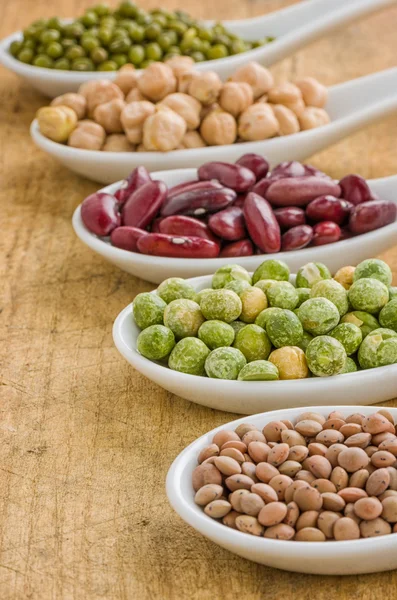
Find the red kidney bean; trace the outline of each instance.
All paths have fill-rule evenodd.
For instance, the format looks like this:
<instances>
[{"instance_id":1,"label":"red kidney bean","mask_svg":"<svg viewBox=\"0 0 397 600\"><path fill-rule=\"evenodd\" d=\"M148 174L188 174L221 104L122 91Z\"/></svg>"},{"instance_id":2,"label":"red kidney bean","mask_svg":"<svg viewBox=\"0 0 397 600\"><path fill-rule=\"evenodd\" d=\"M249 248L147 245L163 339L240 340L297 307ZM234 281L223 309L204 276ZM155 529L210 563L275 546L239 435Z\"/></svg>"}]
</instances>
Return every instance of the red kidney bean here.
<instances>
[{"instance_id":1,"label":"red kidney bean","mask_svg":"<svg viewBox=\"0 0 397 600\"><path fill-rule=\"evenodd\" d=\"M309 176L305 177L292 177L279 180L272 183L266 193L266 199L272 204L276 206L304 206L319 196L329 194L339 198L341 192L341 188L331 180L316 176Z\"/></svg>"},{"instance_id":2,"label":"red kidney bean","mask_svg":"<svg viewBox=\"0 0 397 600\"><path fill-rule=\"evenodd\" d=\"M299 225L290 229L282 235L281 240L281 249L284 251L288 251L301 249L307 246L311 241L313 237L313 229L308 225Z\"/></svg>"},{"instance_id":3,"label":"red kidney bean","mask_svg":"<svg viewBox=\"0 0 397 600\"><path fill-rule=\"evenodd\" d=\"M207 188L195 188L182 191L171 198L167 198L162 207L161 212L162 216L168 216L176 214L183 214L187 215L200 216L220 210L233 203L237 197L236 192L229 188L224 187L220 184L216 182L207 182Z\"/></svg>"},{"instance_id":4,"label":"red kidney bean","mask_svg":"<svg viewBox=\"0 0 397 600\"><path fill-rule=\"evenodd\" d=\"M168 191L167 198L170 199L179 194L182 190L199 189L203 189L208 187L208 182L203 182L196 180L185 182L172 187ZM213 182L218 188L222 186L217 182Z\"/></svg>"},{"instance_id":5,"label":"red kidney bean","mask_svg":"<svg viewBox=\"0 0 397 600\"><path fill-rule=\"evenodd\" d=\"M315 246L323 245L336 242L340 240L341 234L341 230L339 226L335 223L331 221L324 221L317 224L313 227L313 234L312 245Z\"/></svg>"},{"instance_id":6,"label":"red kidney bean","mask_svg":"<svg viewBox=\"0 0 397 600\"><path fill-rule=\"evenodd\" d=\"M158 256L181 258L214 258L218 256L220 251L220 245L214 242L200 237L178 236L164 234L150 233L138 239L138 249L141 253Z\"/></svg>"},{"instance_id":7,"label":"red kidney bean","mask_svg":"<svg viewBox=\"0 0 397 600\"><path fill-rule=\"evenodd\" d=\"M151 181L151 177L147 170L144 166L137 166L132 172L123 182L121 187L116 191L115 196L120 204L124 204L127 200L138 188Z\"/></svg>"},{"instance_id":8,"label":"red kidney bean","mask_svg":"<svg viewBox=\"0 0 397 600\"><path fill-rule=\"evenodd\" d=\"M353 205L347 201L340 198L336 198L331 195L324 195L317 198L308 204L306 208L306 214L308 218L314 221L332 221L340 225L347 221L351 209Z\"/></svg>"},{"instance_id":9,"label":"red kidney bean","mask_svg":"<svg viewBox=\"0 0 397 600\"><path fill-rule=\"evenodd\" d=\"M340 241L354 237L354 235L346 226L345 228L341 228L341 234Z\"/></svg>"},{"instance_id":10,"label":"red kidney bean","mask_svg":"<svg viewBox=\"0 0 397 600\"><path fill-rule=\"evenodd\" d=\"M219 241L213 234L207 224L197 219L188 216L180 215L174 215L160 219L158 226L158 232L160 233L179 236L187 236L200 237L211 240L215 242Z\"/></svg>"},{"instance_id":11,"label":"red kidney bean","mask_svg":"<svg viewBox=\"0 0 397 600\"><path fill-rule=\"evenodd\" d=\"M236 241L246 237L246 232L244 214L242 209L233 205L234 206L229 207L210 216L208 223L209 228L219 237L225 240Z\"/></svg>"},{"instance_id":12,"label":"red kidney bean","mask_svg":"<svg viewBox=\"0 0 397 600\"><path fill-rule=\"evenodd\" d=\"M156 218L155 218L152 223L150 229L152 233L160 233L160 223L163 219L160 217Z\"/></svg>"},{"instance_id":13,"label":"red kidney bean","mask_svg":"<svg viewBox=\"0 0 397 600\"><path fill-rule=\"evenodd\" d=\"M245 192L244 194L239 194L237 195L237 199L233 204L233 206L243 208L245 202L246 196Z\"/></svg>"},{"instance_id":14,"label":"red kidney bean","mask_svg":"<svg viewBox=\"0 0 397 600\"><path fill-rule=\"evenodd\" d=\"M110 194L98 192L87 197L83 202L81 206L81 217L84 224L89 231L99 236L108 236L112 230L119 226L121 222L121 217L118 208L117 200Z\"/></svg>"},{"instance_id":15,"label":"red kidney bean","mask_svg":"<svg viewBox=\"0 0 397 600\"><path fill-rule=\"evenodd\" d=\"M360 204L353 209L350 216L349 227L352 233L357 234L365 233L379 228L394 222L397 216L397 205L393 202L382 200L376 200L368 203Z\"/></svg>"},{"instance_id":16,"label":"red kidney bean","mask_svg":"<svg viewBox=\"0 0 397 600\"><path fill-rule=\"evenodd\" d=\"M232 164L224 162L210 162L201 166L198 170L198 175L200 180L217 180L226 187L230 188L238 192L242 192L246 191L254 185L256 181L256 178L253 172L245 167L237 164Z\"/></svg>"},{"instance_id":17,"label":"red kidney bean","mask_svg":"<svg viewBox=\"0 0 397 600\"><path fill-rule=\"evenodd\" d=\"M137 251L137 243L138 239L144 235L148 235L148 232L139 228L127 226L118 227L112 231L110 237L112 245L119 248L130 251L135 252Z\"/></svg>"},{"instance_id":18,"label":"red kidney bean","mask_svg":"<svg viewBox=\"0 0 397 600\"><path fill-rule=\"evenodd\" d=\"M255 193L251 192L247 194L247 196L244 207L244 214L248 231L253 242L266 253L274 253L279 251L281 246L281 240L280 227L274 215L272 208L267 200Z\"/></svg>"},{"instance_id":19,"label":"red kidney bean","mask_svg":"<svg viewBox=\"0 0 397 600\"><path fill-rule=\"evenodd\" d=\"M253 245L250 239L244 239L225 245L218 256L223 257L231 257L252 256L254 253Z\"/></svg>"},{"instance_id":20,"label":"red kidney bean","mask_svg":"<svg viewBox=\"0 0 397 600\"><path fill-rule=\"evenodd\" d=\"M343 198L355 205L370 201L372 200L372 196L371 191L364 178L358 175L351 174L346 176L340 180L339 184L341 188Z\"/></svg>"},{"instance_id":21,"label":"red kidney bean","mask_svg":"<svg viewBox=\"0 0 397 600\"><path fill-rule=\"evenodd\" d=\"M265 158L260 155L253 153L246 153L236 161L236 164L243 166L247 168L253 172L257 180L264 178L267 174L269 170L269 163Z\"/></svg>"},{"instance_id":22,"label":"red kidney bean","mask_svg":"<svg viewBox=\"0 0 397 600\"><path fill-rule=\"evenodd\" d=\"M253 187L251 191L259 195L265 199L266 195L268 189L272 184L273 183L278 180L277 176L276 178L264 178L259 180Z\"/></svg>"},{"instance_id":23,"label":"red kidney bean","mask_svg":"<svg viewBox=\"0 0 397 600\"><path fill-rule=\"evenodd\" d=\"M329 176L312 166L303 164L297 161L287 161L281 163L275 167L271 172L271 177L277 176L281 176L282 178L295 177L301 177L314 176L321 177L329 179Z\"/></svg>"},{"instance_id":24,"label":"red kidney bean","mask_svg":"<svg viewBox=\"0 0 397 600\"><path fill-rule=\"evenodd\" d=\"M298 207L289 206L291 207L284 207L276 209L274 211L275 216L282 230L286 230L306 223L305 211Z\"/></svg>"},{"instance_id":25,"label":"red kidney bean","mask_svg":"<svg viewBox=\"0 0 397 600\"><path fill-rule=\"evenodd\" d=\"M147 227L157 215L167 195L167 187L163 182L155 181L146 184L135 191L126 202L123 206L122 217L124 225L143 228Z\"/></svg>"}]
</instances>

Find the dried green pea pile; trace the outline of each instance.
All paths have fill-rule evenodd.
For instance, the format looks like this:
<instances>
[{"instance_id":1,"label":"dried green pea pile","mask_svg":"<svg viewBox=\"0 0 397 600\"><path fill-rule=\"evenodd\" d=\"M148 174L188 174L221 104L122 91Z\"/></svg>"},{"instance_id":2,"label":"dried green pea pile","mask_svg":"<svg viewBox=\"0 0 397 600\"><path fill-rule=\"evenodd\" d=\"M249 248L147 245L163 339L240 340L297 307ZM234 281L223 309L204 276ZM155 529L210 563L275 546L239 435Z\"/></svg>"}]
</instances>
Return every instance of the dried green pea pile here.
<instances>
[{"instance_id":1,"label":"dried green pea pile","mask_svg":"<svg viewBox=\"0 0 397 600\"><path fill-rule=\"evenodd\" d=\"M228 265L220 268L213 276L211 289L205 289L197 293L189 283L179 277L164 280L155 293L138 294L133 303L133 317L141 331L137 341L137 350L148 359L167 362L169 368L184 373L220 379L251 381L256 380L297 379L313 376L324 377L397 363L397 307L396 288L392 287L392 275L389 265L378 259L366 259L355 268L350 266L340 269L333 278L327 267L320 263L308 263L298 270L295 285L289 283L290 273L287 265L281 261L270 259L261 264L252 277L245 269L237 265Z\"/></svg>"},{"instance_id":2,"label":"dried green pea pile","mask_svg":"<svg viewBox=\"0 0 397 600\"><path fill-rule=\"evenodd\" d=\"M268 422L261 431L251 424L240 424L235 431L225 429L216 433L210 445L202 449L198 457L198 465L193 472L192 479L196 502L209 517L221 520L224 525L252 535L275 539L317 542L335 540L351 540L397 533L397 437L393 418L388 411L383 409L368 416L356 413L346 417L334 410L327 418L320 414L308 412L300 415L294 424L287 420Z\"/></svg>"}]
</instances>

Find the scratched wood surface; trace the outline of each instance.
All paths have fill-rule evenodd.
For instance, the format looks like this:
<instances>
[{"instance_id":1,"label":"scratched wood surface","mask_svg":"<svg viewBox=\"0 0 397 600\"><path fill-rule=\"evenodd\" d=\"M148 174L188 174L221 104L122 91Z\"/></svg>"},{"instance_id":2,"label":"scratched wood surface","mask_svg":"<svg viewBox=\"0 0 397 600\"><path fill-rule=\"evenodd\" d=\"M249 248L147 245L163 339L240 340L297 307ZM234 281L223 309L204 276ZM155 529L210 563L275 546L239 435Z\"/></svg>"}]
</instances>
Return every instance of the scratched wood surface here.
<instances>
[{"instance_id":1,"label":"scratched wood surface","mask_svg":"<svg viewBox=\"0 0 397 600\"><path fill-rule=\"evenodd\" d=\"M100 186L71 173L33 146L27 130L36 110L46 100L8 71L0 69L0 110L1 296L0 508L0 600L156 600L259 599L278 600L282 598L329 600L334 598L373 600L395 597L397 576L394 572L357 577L322 578L282 572L251 563L226 552L194 532L169 508L164 491L165 475L173 459L187 444L206 431L229 420L234 416L200 407L165 392L132 369L119 355L112 344L111 327L116 314L138 294L152 286L109 265L76 240L70 221L73 210L82 199ZM274 68L277 78L314 75L329 85L396 65L397 48L397 8L393 8L353 25L303 50ZM397 120L392 118L365 130L314 157L311 162L338 177L350 171L371 178L397 173ZM90 4L87 0L0 0L0 33L1 37L42 16L72 16ZM281 0L183 0L163 0L160 5L175 9L178 4L198 17L227 18L248 17L291 4ZM397 246L384 254L397 273ZM158 0L152 0L143 6L156 7Z\"/></svg>"}]
</instances>

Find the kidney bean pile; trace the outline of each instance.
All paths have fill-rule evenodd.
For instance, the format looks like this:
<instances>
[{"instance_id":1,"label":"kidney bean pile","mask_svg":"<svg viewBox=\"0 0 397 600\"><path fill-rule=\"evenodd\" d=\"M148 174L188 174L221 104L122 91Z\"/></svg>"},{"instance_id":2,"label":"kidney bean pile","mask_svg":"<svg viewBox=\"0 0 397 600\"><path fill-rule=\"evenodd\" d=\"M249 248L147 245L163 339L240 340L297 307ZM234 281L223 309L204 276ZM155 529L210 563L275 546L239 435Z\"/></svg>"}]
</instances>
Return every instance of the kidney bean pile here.
<instances>
[{"instance_id":1,"label":"kidney bean pile","mask_svg":"<svg viewBox=\"0 0 397 600\"><path fill-rule=\"evenodd\" d=\"M337 182L312 166L293 161L279 164L270 173L267 159L255 154L245 154L234 164L219 162L206 163L198 169L198 180L186 182L168 189L164 182L152 180L145 167L141 166L134 170L115 194L97 192L86 198L82 204L81 217L88 230L101 237L110 236L110 242L115 246L129 251L158 256L189 258L235 257L294 250L331 243L380 228L395 221L397 214L397 204L374 197L362 176L351 174Z\"/></svg>"},{"instance_id":2,"label":"kidney bean pile","mask_svg":"<svg viewBox=\"0 0 397 600\"><path fill-rule=\"evenodd\" d=\"M302 413L293 425L289 420L273 421L266 424L261 431L251 424L240 424L235 431L223 430L216 433L210 445L202 449L198 456L199 465L193 470L192 481L196 504L203 507L205 513L227 526L252 535L273 539L304 541L352 540L397 533L397 437L393 416L386 410L382 409L366 417L358 412L346 417L336 410L327 416L310 412Z\"/></svg>"}]
</instances>

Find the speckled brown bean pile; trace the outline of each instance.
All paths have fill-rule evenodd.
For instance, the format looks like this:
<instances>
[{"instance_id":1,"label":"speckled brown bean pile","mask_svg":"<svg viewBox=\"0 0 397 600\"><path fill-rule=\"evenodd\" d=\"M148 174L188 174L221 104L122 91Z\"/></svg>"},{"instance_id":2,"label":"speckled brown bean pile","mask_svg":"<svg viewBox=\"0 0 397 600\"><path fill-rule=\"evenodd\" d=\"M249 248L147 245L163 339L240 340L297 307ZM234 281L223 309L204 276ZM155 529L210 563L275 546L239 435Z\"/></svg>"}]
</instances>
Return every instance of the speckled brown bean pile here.
<instances>
[{"instance_id":1,"label":"speckled brown bean pile","mask_svg":"<svg viewBox=\"0 0 397 600\"><path fill-rule=\"evenodd\" d=\"M251 424L240 424L235 431L223 430L215 434L211 444L201 451L192 478L196 504L201 505L207 515L222 522L226 526L254 535L274 539L305 541L350 540L397 533L397 436L393 418L387 410L382 409L366 417L359 412L345 417L336 410L326 418L318 413L307 412L300 415L294 425L289 420L268 422L261 431Z\"/></svg>"}]
</instances>

